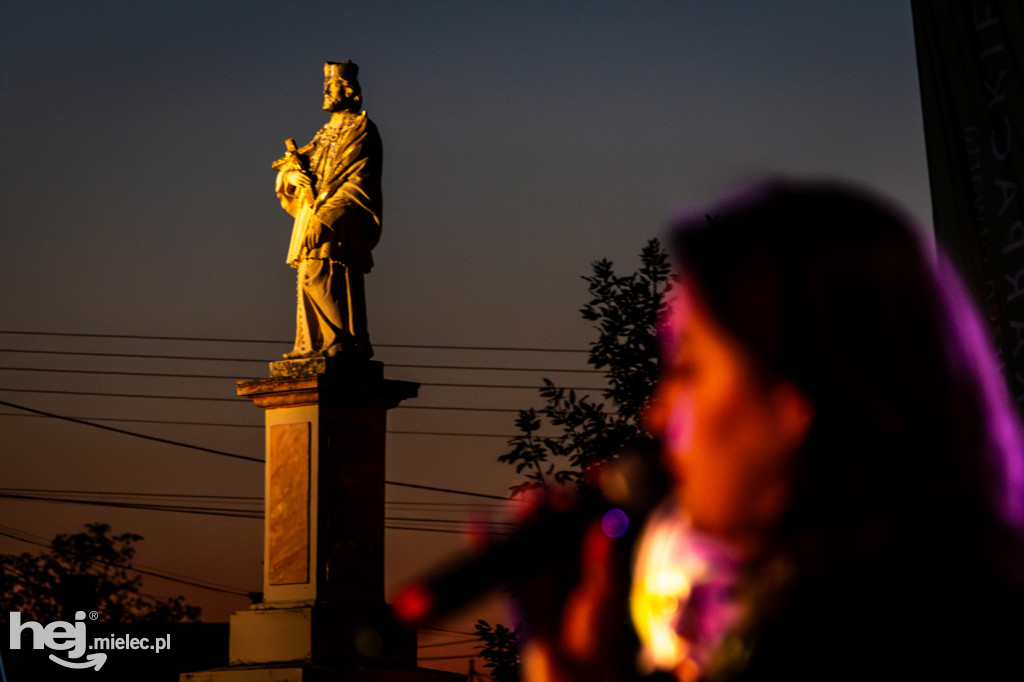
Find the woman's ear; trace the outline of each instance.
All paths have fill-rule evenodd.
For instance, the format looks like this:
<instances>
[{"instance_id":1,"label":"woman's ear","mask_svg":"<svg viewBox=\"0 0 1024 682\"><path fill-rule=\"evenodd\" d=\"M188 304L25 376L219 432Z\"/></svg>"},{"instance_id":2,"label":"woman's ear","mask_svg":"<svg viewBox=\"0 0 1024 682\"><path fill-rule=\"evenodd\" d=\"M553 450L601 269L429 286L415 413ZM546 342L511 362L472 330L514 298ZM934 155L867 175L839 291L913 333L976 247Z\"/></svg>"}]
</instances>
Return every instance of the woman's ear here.
<instances>
[{"instance_id":1,"label":"woman's ear","mask_svg":"<svg viewBox=\"0 0 1024 682\"><path fill-rule=\"evenodd\" d=\"M771 398L776 417L776 421L779 426L779 433L784 444L792 448L798 447L803 441L813 422L815 409L810 400L797 388L793 384L784 381L773 387Z\"/></svg>"}]
</instances>

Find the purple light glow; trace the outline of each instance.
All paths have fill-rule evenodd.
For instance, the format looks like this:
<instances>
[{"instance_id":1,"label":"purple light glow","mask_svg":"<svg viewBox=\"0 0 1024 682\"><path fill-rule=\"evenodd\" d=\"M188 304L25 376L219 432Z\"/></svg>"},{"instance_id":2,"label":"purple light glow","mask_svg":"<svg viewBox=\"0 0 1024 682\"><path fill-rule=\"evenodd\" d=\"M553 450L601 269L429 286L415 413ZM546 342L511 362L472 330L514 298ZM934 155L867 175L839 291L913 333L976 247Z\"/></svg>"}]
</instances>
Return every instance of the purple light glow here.
<instances>
[{"instance_id":1,"label":"purple light glow","mask_svg":"<svg viewBox=\"0 0 1024 682\"><path fill-rule=\"evenodd\" d=\"M607 511L603 516L601 522L601 527L606 536L612 538L616 538L620 537L626 533L629 527L629 519L625 512L618 508L614 508Z\"/></svg>"}]
</instances>

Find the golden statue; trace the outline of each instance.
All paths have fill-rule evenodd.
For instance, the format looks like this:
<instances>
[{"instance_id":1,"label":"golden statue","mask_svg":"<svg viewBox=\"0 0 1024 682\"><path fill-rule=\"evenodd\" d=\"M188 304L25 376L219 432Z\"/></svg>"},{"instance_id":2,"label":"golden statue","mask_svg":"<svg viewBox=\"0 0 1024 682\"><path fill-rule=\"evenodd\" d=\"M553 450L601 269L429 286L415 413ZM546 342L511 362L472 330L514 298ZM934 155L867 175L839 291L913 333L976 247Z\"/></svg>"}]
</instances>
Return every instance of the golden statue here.
<instances>
[{"instance_id":1,"label":"golden statue","mask_svg":"<svg viewBox=\"0 0 1024 682\"><path fill-rule=\"evenodd\" d=\"M382 202L381 192L382 148L377 128L361 109L362 96L357 78L358 66L349 60L341 63L326 62L324 66L323 110L331 113L331 119L317 132L310 143L297 149L293 139L286 140L286 155L272 165L278 172L275 190L284 209L295 218L286 262L298 270L298 304L295 347L283 357L340 356L369 359L373 354L367 329L364 276L373 266L371 251L380 238Z\"/></svg>"}]
</instances>

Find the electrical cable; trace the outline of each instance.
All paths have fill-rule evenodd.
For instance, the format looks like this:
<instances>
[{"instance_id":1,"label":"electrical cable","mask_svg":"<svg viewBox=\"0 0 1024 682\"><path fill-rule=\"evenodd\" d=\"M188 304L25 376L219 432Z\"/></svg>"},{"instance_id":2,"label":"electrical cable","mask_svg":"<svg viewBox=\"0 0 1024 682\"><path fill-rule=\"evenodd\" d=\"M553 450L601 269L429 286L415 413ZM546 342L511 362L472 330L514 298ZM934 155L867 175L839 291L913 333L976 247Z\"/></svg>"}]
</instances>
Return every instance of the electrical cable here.
<instances>
[{"instance_id":1,"label":"electrical cable","mask_svg":"<svg viewBox=\"0 0 1024 682\"><path fill-rule=\"evenodd\" d=\"M94 491L66 489L19 488L1 487L0 493L8 492L21 493L39 493L116 496L147 497L161 497L195 499L218 499L242 501L263 502L263 496L243 496L196 494L118 491Z\"/></svg>"},{"instance_id":2,"label":"electrical cable","mask_svg":"<svg viewBox=\"0 0 1024 682\"><path fill-rule=\"evenodd\" d=\"M251 510L244 510L207 507L163 505L95 500L83 500L11 493L0 493L0 499L52 502L129 509L172 512L212 516L217 516L259 519L263 519L263 513Z\"/></svg>"},{"instance_id":3,"label":"electrical cable","mask_svg":"<svg viewBox=\"0 0 1024 682\"><path fill-rule=\"evenodd\" d=\"M272 361L264 358L225 358L221 357L115 353L76 351L58 351L30 349L0 348L0 352L22 353L52 355L67 355L97 357L160 359L209 361L267 363ZM535 368L480 366L450 365L434 365L395 363L388 363L388 367L395 368L471 370L494 371L521 371L548 373L579 373L604 374L604 370L592 369Z\"/></svg>"},{"instance_id":4,"label":"electrical cable","mask_svg":"<svg viewBox=\"0 0 1024 682\"><path fill-rule=\"evenodd\" d=\"M214 582L189 575L161 569L143 564L132 563L134 566L156 572L160 572L163 577L174 577L187 579L218 587L237 590L242 590L234 586ZM15 528L7 526L0 526L0 528L14 534L18 535L26 542L50 548L52 548L52 541L47 538Z\"/></svg>"},{"instance_id":5,"label":"electrical cable","mask_svg":"<svg viewBox=\"0 0 1024 682\"><path fill-rule=\"evenodd\" d=\"M424 630L434 632L457 634L467 636L474 636L477 634L473 632L468 632L430 626L424 626L417 629L420 630Z\"/></svg>"},{"instance_id":6,"label":"electrical cable","mask_svg":"<svg viewBox=\"0 0 1024 682\"><path fill-rule=\"evenodd\" d=\"M441 406L405 405L398 405L395 409L439 410L446 411L461 411L480 412L503 413L513 413L517 414L523 410L512 408L495 408L473 407Z\"/></svg>"},{"instance_id":7,"label":"electrical cable","mask_svg":"<svg viewBox=\"0 0 1024 682\"><path fill-rule=\"evenodd\" d=\"M162 420L104 417L87 417L77 416L68 418L72 419L91 422L100 421L155 424L162 425L175 425L198 426L249 428L255 428L264 429L266 425L260 424L249 424L227 423L183 421L173 420ZM0 412L0 417L44 417L46 415L6 413Z\"/></svg>"},{"instance_id":8,"label":"electrical cable","mask_svg":"<svg viewBox=\"0 0 1024 682\"><path fill-rule=\"evenodd\" d=\"M547 373L575 373L604 374L605 370L589 369L542 368L478 366L450 365L433 365L411 364L388 363L388 367L395 368L436 369L463 370L500 371L534 372Z\"/></svg>"},{"instance_id":9,"label":"electrical cable","mask_svg":"<svg viewBox=\"0 0 1024 682\"><path fill-rule=\"evenodd\" d=\"M48 417L89 426L96 428L143 439L177 446L226 457L262 463L262 459L227 452L181 442L138 433L70 417L67 417L1 400L0 405Z\"/></svg>"},{"instance_id":10,"label":"electrical cable","mask_svg":"<svg viewBox=\"0 0 1024 682\"><path fill-rule=\"evenodd\" d=\"M0 330L0 334L66 337L101 338L184 341L246 343L288 344L293 342L288 340L252 339L240 339L205 337L188 337L145 335L113 334L26 331ZM443 345L415 344L397 344L375 343L376 347L458 350L471 350L541 352L568 353L586 353L590 351L582 349L548 348L513 347Z\"/></svg>"},{"instance_id":11,"label":"electrical cable","mask_svg":"<svg viewBox=\"0 0 1024 682\"><path fill-rule=\"evenodd\" d=\"M446 642L428 644L418 645L418 649L439 647L480 642L475 638L470 639L465 639Z\"/></svg>"},{"instance_id":12,"label":"electrical cable","mask_svg":"<svg viewBox=\"0 0 1024 682\"><path fill-rule=\"evenodd\" d=\"M169 378L244 380L256 379L259 377L240 377L229 375L138 372L103 370L62 369L52 368L0 366L0 370L49 373L84 374L106 376L123 376ZM422 386L435 387L475 388L498 389L525 389L537 391L542 390L544 386L530 385L458 383L444 382L416 382ZM565 390L584 391L605 391L608 387L561 387Z\"/></svg>"},{"instance_id":13,"label":"electrical cable","mask_svg":"<svg viewBox=\"0 0 1024 682\"><path fill-rule=\"evenodd\" d=\"M69 418L81 421L89 421L93 422L100 421L155 424L160 425L207 426L214 427L251 428L265 429L264 424L250 424L164 420L140 419L105 417L84 417L78 416ZM511 439L518 436L509 434L454 432L418 431L404 430L387 430L386 433L400 435L446 436L457 437L478 437ZM6 413L0 412L0 417L43 417L46 415Z\"/></svg>"},{"instance_id":14,"label":"electrical cable","mask_svg":"<svg viewBox=\"0 0 1024 682\"><path fill-rule=\"evenodd\" d=\"M505 497L499 501L489 502L446 502L432 501L410 500L388 500L386 504L399 506L406 505L415 506L448 507L477 509L508 509L510 504L521 503L525 500L521 498L509 498Z\"/></svg>"},{"instance_id":15,"label":"electrical cable","mask_svg":"<svg viewBox=\"0 0 1024 682\"><path fill-rule=\"evenodd\" d=\"M191 396L148 394L138 394L78 391L49 389L24 389L0 387L0 391L6 392L40 394L69 395L103 397L184 400L230 402L240 404L246 402L246 398L238 397L227 398L221 397ZM513 408L496 408L447 406L405 405L398 405L393 409L404 409L483 412L500 413L518 413L524 410Z\"/></svg>"},{"instance_id":16,"label":"electrical cable","mask_svg":"<svg viewBox=\"0 0 1024 682\"><path fill-rule=\"evenodd\" d=\"M230 398L218 397L191 396L121 393L41 389L22 389L1 387L0 391L7 392L41 394L68 395L103 397L132 398L179 400L187 400L244 403L245 398L235 397Z\"/></svg>"},{"instance_id":17,"label":"electrical cable","mask_svg":"<svg viewBox=\"0 0 1024 682\"><path fill-rule=\"evenodd\" d=\"M513 385L479 384L448 383L430 382L419 382L422 386L437 387L481 388L494 389L528 389L536 391L543 390L545 386L527 385ZM609 389L606 387L558 387L564 390L581 391L604 391ZM1 366L0 369L6 369Z\"/></svg>"},{"instance_id":18,"label":"electrical cable","mask_svg":"<svg viewBox=\"0 0 1024 682\"><path fill-rule=\"evenodd\" d=\"M244 518L260 520L264 518L263 513L247 512L242 512L234 510L203 510L165 505L150 505L66 499L8 494L0 494L0 499L13 499L30 501L75 504L155 511L174 512L234 518ZM421 527L400 526L384 524L385 529L465 535L470 534L504 536L513 534L494 530L487 530L471 531ZM420 523L430 523L434 520L413 520Z\"/></svg>"},{"instance_id":19,"label":"electrical cable","mask_svg":"<svg viewBox=\"0 0 1024 682\"><path fill-rule=\"evenodd\" d=\"M509 439L517 437L509 434L476 433L454 432L417 431L399 430L389 430L385 432L389 434L406 435L418 435L439 436L462 437L481 437Z\"/></svg>"},{"instance_id":20,"label":"electrical cable","mask_svg":"<svg viewBox=\"0 0 1024 682\"><path fill-rule=\"evenodd\" d=\"M242 504L264 505L264 496L221 495L205 494L167 493L144 491L107 491L72 489L32 488L2 487L0 494L24 494L89 496L94 497L148 498L152 499L229 501ZM507 503L523 502L519 499L505 499L503 505L496 502L486 503L473 503L401 500L385 500L385 505L395 511L406 511L413 512L426 508L438 513L504 512L510 509ZM416 518L407 520L427 521L431 519ZM398 518L390 518L390 520L406 520ZM437 520L443 522L450 522L450 520Z\"/></svg>"},{"instance_id":21,"label":"electrical cable","mask_svg":"<svg viewBox=\"0 0 1024 682\"><path fill-rule=\"evenodd\" d=\"M140 438L228 457L248 461L263 463L262 459L226 452L138 433L63 416L0 400L0 404L8 407L67 421ZM508 498L488 494L431 486L385 480L386 485L418 489L492 499L504 500Z\"/></svg>"},{"instance_id":22,"label":"electrical cable","mask_svg":"<svg viewBox=\"0 0 1024 682\"><path fill-rule=\"evenodd\" d=\"M464 531L445 529L420 528L415 527L384 525L386 529L396 530L417 531L421 531L439 533L464 535L471 534ZM511 533L507 533L495 531L481 531L477 534L487 535L506 536L511 536L515 534Z\"/></svg>"},{"instance_id":23,"label":"electrical cable","mask_svg":"<svg viewBox=\"0 0 1024 682\"><path fill-rule=\"evenodd\" d=\"M98 357L133 358L182 360L204 360L228 362L240 362L265 363L270 361L263 358L230 358L199 356L182 356L147 354L112 353L100 352L72 351L57 351L34 349L21 349L1 348L0 352L6 352L51 355L64 355Z\"/></svg>"},{"instance_id":24,"label":"electrical cable","mask_svg":"<svg viewBox=\"0 0 1024 682\"><path fill-rule=\"evenodd\" d=\"M425 523L459 524L476 525L487 527L505 526L514 528L519 526L519 524L511 522L492 521L477 523L460 519L447 519L427 518L427 519L411 517L385 516L385 521L395 521Z\"/></svg>"},{"instance_id":25,"label":"electrical cable","mask_svg":"<svg viewBox=\"0 0 1024 682\"><path fill-rule=\"evenodd\" d=\"M240 377L229 375L217 375L170 373L136 372L105 370L66 369L31 367L22 367L0 366L0 370L49 373L82 374L109 376L123 376L169 378L210 379L239 380L254 379L258 377Z\"/></svg>"},{"instance_id":26,"label":"electrical cable","mask_svg":"<svg viewBox=\"0 0 1024 682\"><path fill-rule=\"evenodd\" d=\"M502 500L503 502L509 498L496 495L456 490L446 488L430 486L418 484L405 483L385 480L385 484L400 487L450 493L483 498L488 499Z\"/></svg>"},{"instance_id":27,"label":"electrical cable","mask_svg":"<svg viewBox=\"0 0 1024 682\"><path fill-rule=\"evenodd\" d=\"M91 491L67 489L14 488L0 488L0 498L7 499L65 502L161 511L227 512L231 515L251 515L255 518L263 518L260 510L249 510L233 508L189 506L132 502L125 500L108 500L107 504L100 500L77 500L59 496L72 496L137 498L183 500L201 500L228 501L244 504L258 504L261 508L265 499L261 496L194 495L187 494L119 491ZM384 502L393 510L397 507L413 512L426 507L437 513L492 512L508 508L497 504L487 507L475 504L417 502ZM420 523L473 523L465 519L449 519L395 516L384 516L385 521L408 521ZM486 521L479 524L485 526L518 526L515 522L499 521ZM454 506L454 509L438 509L437 506Z\"/></svg>"},{"instance_id":28,"label":"electrical cable","mask_svg":"<svg viewBox=\"0 0 1024 682\"><path fill-rule=\"evenodd\" d=\"M151 569L139 568L106 562L100 559L94 558L89 562L132 571L137 573L213 591L228 593L243 596L248 596L249 592L236 588L224 586L213 586L216 584L204 584L197 578L190 580L179 578ZM32 540L0 529L0 535L26 543L43 547L47 549L53 550L51 543ZM17 529L9 529L21 534ZM24 533L24 535L31 536L32 534Z\"/></svg>"}]
</instances>

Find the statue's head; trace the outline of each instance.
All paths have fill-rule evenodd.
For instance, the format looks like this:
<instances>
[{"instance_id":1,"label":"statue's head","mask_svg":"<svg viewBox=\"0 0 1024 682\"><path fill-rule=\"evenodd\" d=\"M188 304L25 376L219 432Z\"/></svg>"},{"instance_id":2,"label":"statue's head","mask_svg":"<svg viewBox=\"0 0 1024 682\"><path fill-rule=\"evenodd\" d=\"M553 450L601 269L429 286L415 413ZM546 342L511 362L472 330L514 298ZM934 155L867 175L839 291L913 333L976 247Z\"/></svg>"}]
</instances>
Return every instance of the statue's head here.
<instances>
[{"instance_id":1,"label":"statue's head","mask_svg":"<svg viewBox=\"0 0 1024 682\"><path fill-rule=\"evenodd\" d=\"M359 111L362 103L361 89L358 80L358 65L353 62L347 60L341 63L325 62L324 67L323 109L328 112L349 111Z\"/></svg>"}]
</instances>

